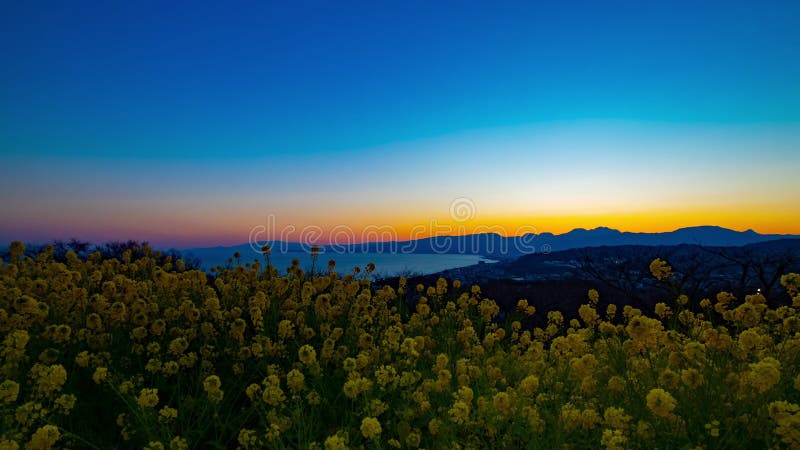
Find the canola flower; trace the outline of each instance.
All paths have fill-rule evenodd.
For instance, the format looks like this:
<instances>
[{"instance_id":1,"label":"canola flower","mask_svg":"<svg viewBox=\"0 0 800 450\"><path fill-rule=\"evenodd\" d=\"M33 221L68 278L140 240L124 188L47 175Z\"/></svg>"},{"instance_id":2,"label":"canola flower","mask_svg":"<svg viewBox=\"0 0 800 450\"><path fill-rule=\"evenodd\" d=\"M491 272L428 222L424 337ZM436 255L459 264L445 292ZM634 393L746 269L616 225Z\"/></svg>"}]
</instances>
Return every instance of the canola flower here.
<instances>
[{"instance_id":1,"label":"canola flower","mask_svg":"<svg viewBox=\"0 0 800 450\"><path fill-rule=\"evenodd\" d=\"M665 280L672 275L672 269L670 265L665 261L659 258L657 258L651 262L649 268L652 275L658 280Z\"/></svg>"},{"instance_id":2,"label":"canola flower","mask_svg":"<svg viewBox=\"0 0 800 450\"><path fill-rule=\"evenodd\" d=\"M112 260L93 253L84 259L71 252L63 263L55 260L51 248L37 255L26 255L24 245L14 242L9 261L0 262L0 449L94 448L183 449L211 446L242 449L285 448L335 449L370 448L800 448L800 274L783 274L784 302L773 304L757 293L741 299L724 292L711 299L661 298L642 308L610 304L593 288L577 311L542 311L533 300L521 299L507 312L476 287L441 278L431 285L374 286L363 275L375 271L374 264L341 276L331 261L326 272L305 273L297 262L283 272L269 264L270 247L261 250L264 261L215 268L213 276L187 269L181 260L164 259L146 246ZM649 268L655 278L669 283L673 270L665 260L655 260Z\"/></svg>"},{"instance_id":3,"label":"canola flower","mask_svg":"<svg viewBox=\"0 0 800 450\"><path fill-rule=\"evenodd\" d=\"M368 439L372 439L377 437L382 433L382 428L380 422L375 418L371 417L363 418L360 428L361 433L364 438Z\"/></svg>"},{"instance_id":4,"label":"canola flower","mask_svg":"<svg viewBox=\"0 0 800 450\"><path fill-rule=\"evenodd\" d=\"M222 400L224 396L224 392L221 388L222 384L220 378L216 375L208 375L203 382L203 387L209 398L213 403L218 403Z\"/></svg>"},{"instance_id":5,"label":"canola flower","mask_svg":"<svg viewBox=\"0 0 800 450\"><path fill-rule=\"evenodd\" d=\"M648 393L646 397L647 406L654 415L662 417L669 417L677 405L675 398L668 392L663 389L655 388Z\"/></svg>"},{"instance_id":6,"label":"canola flower","mask_svg":"<svg viewBox=\"0 0 800 450\"><path fill-rule=\"evenodd\" d=\"M51 449L61 437L61 434L57 427L50 425L44 425L33 433L29 442L25 446L26 450L44 450Z\"/></svg>"},{"instance_id":7,"label":"canola flower","mask_svg":"<svg viewBox=\"0 0 800 450\"><path fill-rule=\"evenodd\" d=\"M158 393L158 389L145 388L140 391L139 395L136 399L137 404L142 408L154 408L158 404L159 400Z\"/></svg>"}]
</instances>

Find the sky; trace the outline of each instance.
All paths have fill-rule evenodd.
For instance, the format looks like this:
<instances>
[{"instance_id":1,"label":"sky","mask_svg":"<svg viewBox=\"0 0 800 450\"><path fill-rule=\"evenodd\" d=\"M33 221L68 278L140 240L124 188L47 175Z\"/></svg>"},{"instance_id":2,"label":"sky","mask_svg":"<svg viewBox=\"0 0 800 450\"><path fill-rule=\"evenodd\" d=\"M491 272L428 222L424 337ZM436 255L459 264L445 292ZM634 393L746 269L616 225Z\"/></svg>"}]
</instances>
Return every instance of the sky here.
<instances>
[{"instance_id":1,"label":"sky","mask_svg":"<svg viewBox=\"0 0 800 450\"><path fill-rule=\"evenodd\" d=\"M356 241L376 230L398 239L489 230L507 235L605 226L630 231L668 231L687 226L716 225L765 233L800 233L800 3L795 1L621 2L230 2L31 2L2 2L0 20L0 242L16 239L34 242L73 237L90 240L137 239L178 247L240 244L256 232L295 241L308 234L350 233Z\"/></svg>"}]
</instances>

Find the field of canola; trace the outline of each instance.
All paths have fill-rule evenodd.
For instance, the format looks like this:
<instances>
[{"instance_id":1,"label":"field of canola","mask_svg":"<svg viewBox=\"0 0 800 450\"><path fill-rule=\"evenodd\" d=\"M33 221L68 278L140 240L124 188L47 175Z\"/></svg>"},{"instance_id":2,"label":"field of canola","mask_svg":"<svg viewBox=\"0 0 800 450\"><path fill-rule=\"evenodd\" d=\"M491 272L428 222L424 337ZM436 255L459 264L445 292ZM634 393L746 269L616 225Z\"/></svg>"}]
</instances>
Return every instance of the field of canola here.
<instances>
[{"instance_id":1,"label":"field of canola","mask_svg":"<svg viewBox=\"0 0 800 450\"><path fill-rule=\"evenodd\" d=\"M576 319L567 321L559 311L540 311L523 299L515 312L500 316L500 308L477 287L441 279L433 286L372 287L364 272L339 275L334 265L313 277L294 266L280 272L264 263L217 270L212 277L144 247L117 259L103 259L99 252L82 259L70 252L62 263L55 261L51 250L28 256L18 241L10 246L10 258L0 264L0 449L92 448L96 449L293 448L329 449L454 448L570 449L589 448L800 448L800 275L786 274L781 280L787 294L785 305L770 305L759 293L739 299L722 292L714 299L656 298L648 311L606 304L596 291L589 291ZM672 268L658 259L650 266L653 276L669 284ZM533 328L531 316L545 314L547 326Z\"/></svg>"}]
</instances>

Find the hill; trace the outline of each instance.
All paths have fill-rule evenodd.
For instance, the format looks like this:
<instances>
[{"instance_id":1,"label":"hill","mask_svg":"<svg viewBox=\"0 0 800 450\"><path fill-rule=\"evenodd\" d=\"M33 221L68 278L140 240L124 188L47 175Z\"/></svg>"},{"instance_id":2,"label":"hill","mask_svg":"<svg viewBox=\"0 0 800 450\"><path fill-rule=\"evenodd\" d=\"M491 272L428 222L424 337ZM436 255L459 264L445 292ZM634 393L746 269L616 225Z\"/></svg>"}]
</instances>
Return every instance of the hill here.
<instances>
[{"instance_id":1,"label":"hill","mask_svg":"<svg viewBox=\"0 0 800 450\"><path fill-rule=\"evenodd\" d=\"M505 260L513 259L523 255L590 247L634 245L647 246L665 246L685 244L726 247L753 244L779 239L798 239L800 235L760 234L752 230L737 231L715 226L685 227L671 232L653 233L626 232L604 227L589 230L580 228L561 234L544 233L510 237L504 237L494 233L473 234L462 236L442 236L403 241L392 241L345 245L322 245L322 251L328 254L367 252L371 253L472 254ZM249 260L260 248L260 244L245 244L228 247L191 248L186 250L201 259L219 259L219 254L228 257L238 251ZM309 252L312 245L293 242L272 242L273 252Z\"/></svg>"}]
</instances>

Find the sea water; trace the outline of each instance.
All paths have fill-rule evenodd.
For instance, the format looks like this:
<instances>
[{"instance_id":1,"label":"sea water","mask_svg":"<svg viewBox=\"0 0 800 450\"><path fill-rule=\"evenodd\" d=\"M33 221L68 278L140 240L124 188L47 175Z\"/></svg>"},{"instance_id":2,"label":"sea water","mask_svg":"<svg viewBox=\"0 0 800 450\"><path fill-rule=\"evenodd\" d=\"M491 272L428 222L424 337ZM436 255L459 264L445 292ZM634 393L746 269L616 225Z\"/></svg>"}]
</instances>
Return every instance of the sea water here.
<instances>
[{"instance_id":1,"label":"sea water","mask_svg":"<svg viewBox=\"0 0 800 450\"><path fill-rule=\"evenodd\" d=\"M496 262L479 255L450 254L396 253L381 253L367 252L365 253L321 253L317 259L316 270L321 271L327 271L329 262L332 258L335 262L335 270L341 274L351 273L355 267L360 267L362 271L367 264L372 263L376 266L374 276L382 277L431 274L445 270L477 264L481 262L488 263ZM200 258L203 269L207 270L218 265L226 266L233 255L230 249L220 248L211 249L197 249L192 252L194 256ZM297 259L304 270L310 270L313 259L309 253L301 252L273 252L270 256L270 263L284 273L286 268L292 265L292 260ZM253 252L243 252L238 262L243 265L258 260L263 266L264 257Z\"/></svg>"}]
</instances>

